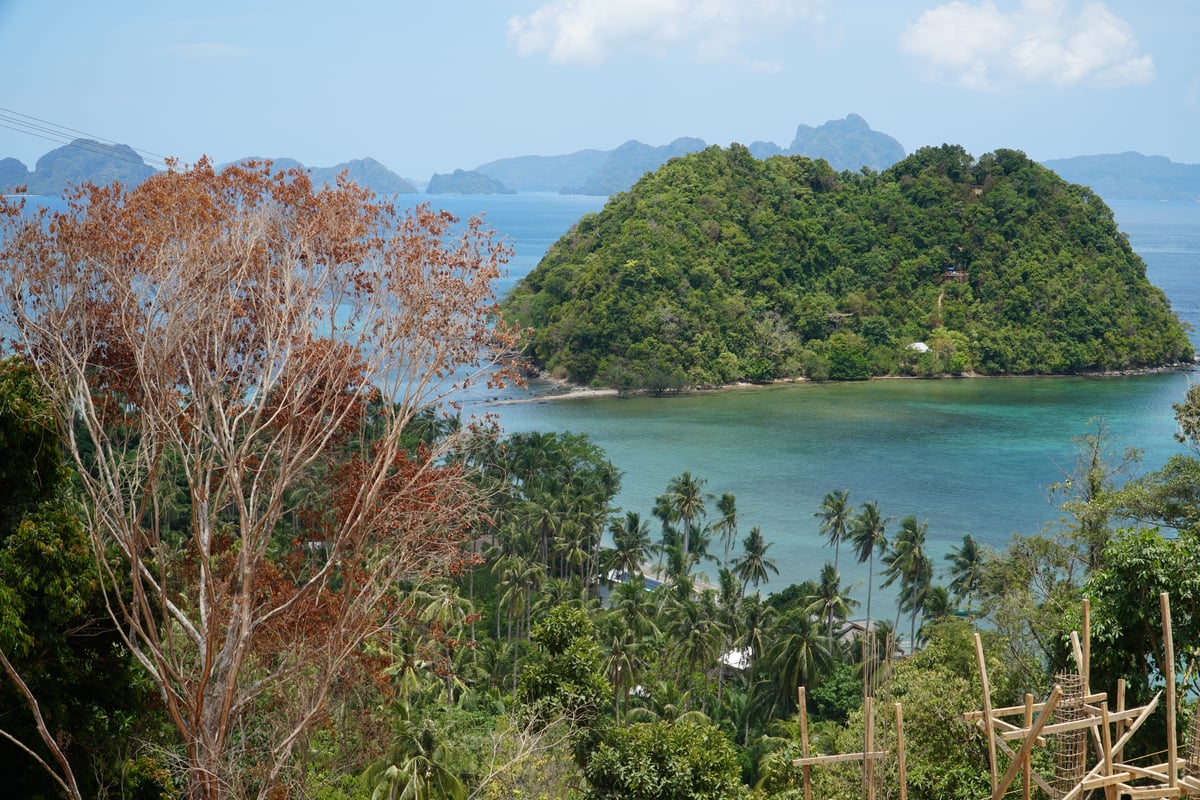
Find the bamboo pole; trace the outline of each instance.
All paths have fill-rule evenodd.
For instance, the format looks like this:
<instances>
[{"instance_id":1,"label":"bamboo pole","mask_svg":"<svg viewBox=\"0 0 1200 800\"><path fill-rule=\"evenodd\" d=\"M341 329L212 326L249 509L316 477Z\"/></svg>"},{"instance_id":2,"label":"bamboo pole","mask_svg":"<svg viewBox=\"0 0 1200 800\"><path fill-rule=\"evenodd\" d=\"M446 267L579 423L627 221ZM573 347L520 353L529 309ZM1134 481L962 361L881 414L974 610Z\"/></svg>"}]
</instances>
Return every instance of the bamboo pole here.
<instances>
[{"instance_id":1,"label":"bamboo pole","mask_svg":"<svg viewBox=\"0 0 1200 800\"><path fill-rule=\"evenodd\" d=\"M1074 659L1076 663L1077 671L1082 678L1085 670L1084 665L1084 658L1079 633L1071 630L1070 637ZM1085 697L1087 693L1085 690Z\"/></svg>"},{"instance_id":2,"label":"bamboo pole","mask_svg":"<svg viewBox=\"0 0 1200 800\"><path fill-rule=\"evenodd\" d=\"M1082 661L1083 665L1081 673L1085 697L1090 694L1090 653L1091 649L1090 616L1090 601L1087 597L1082 599Z\"/></svg>"},{"instance_id":3,"label":"bamboo pole","mask_svg":"<svg viewBox=\"0 0 1200 800\"><path fill-rule=\"evenodd\" d=\"M1022 800L1030 800L1031 794L1031 758L1024 759L1023 769ZM1033 697L1032 693L1026 693L1025 698L1024 728L1031 729L1033 722Z\"/></svg>"},{"instance_id":4,"label":"bamboo pole","mask_svg":"<svg viewBox=\"0 0 1200 800\"><path fill-rule=\"evenodd\" d=\"M811 756L807 758L796 759L792 761L792 766L810 766L852 761L865 761L882 759L889 755L885 750L865 753L844 753L820 756Z\"/></svg>"},{"instance_id":5,"label":"bamboo pole","mask_svg":"<svg viewBox=\"0 0 1200 800\"><path fill-rule=\"evenodd\" d=\"M1114 772L1113 765L1113 756L1111 745L1110 723L1107 702L1102 702L1101 707L1101 736L1104 764L1104 774L1105 778L1111 778ZM1116 786L1108 784L1104 787L1106 800L1117 800Z\"/></svg>"},{"instance_id":6,"label":"bamboo pole","mask_svg":"<svg viewBox=\"0 0 1200 800\"><path fill-rule=\"evenodd\" d=\"M810 756L806 758L792 758L792 766L815 766L819 764L835 764L841 762L868 762L868 760L884 758L889 753L885 750L878 750L873 753L835 753L831 756Z\"/></svg>"},{"instance_id":7,"label":"bamboo pole","mask_svg":"<svg viewBox=\"0 0 1200 800\"><path fill-rule=\"evenodd\" d=\"M995 733L993 724L989 682L980 634L976 631L974 638L978 666L980 671L984 704L983 717L988 739L989 759L991 786L992 793L995 794L998 780Z\"/></svg>"},{"instance_id":8,"label":"bamboo pole","mask_svg":"<svg viewBox=\"0 0 1200 800\"><path fill-rule=\"evenodd\" d=\"M1161 592L1160 603L1164 633L1164 676L1166 695L1168 778L1168 784L1171 789L1178 789L1176 717L1175 678L1175 658L1169 598L1168 592Z\"/></svg>"},{"instance_id":9,"label":"bamboo pole","mask_svg":"<svg viewBox=\"0 0 1200 800\"><path fill-rule=\"evenodd\" d=\"M872 696L867 696L864 700L865 722L866 722L864 755L874 752L874 724ZM866 800L874 800L875 796L874 785L874 758L864 758L864 779L866 786Z\"/></svg>"},{"instance_id":10,"label":"bamboo pole","mask_svg":"<svg viewBox=\"0 0 1200 800\"><path fill-rule=\"evenodd\" d=\"M1021 714L1024 710L1024 705L1006 707L992 707L991 712L994 720L1002 716ZM1107 699L1107 693L1094 693L1086 697L1085 701L1090 704L1094 704ZM982 711L977 710L963 713L963 718L969 721L982 719L983 715ZM1043 704L1039 703L1034 703L1034 710L1035 713L1041 710Z\"/></svg>"},{"instance_id":11,"label":"bamboo pole","mask_svg":"<svg viewBox=\"0 0 1200 800\"><path fill-rule=\"evenodd\" d=\"M806 759L809 757L809 745L806 702L806 687L801 685L798 689L798 703L801 734L802 757ZM802 767L804 794L804 800L811 800L811 766L806 764Z\"/></svg>"},{"instance_id":12,"label":"bamboo pole","mask_svg":"<svg viewBox=\"0 0 1200 800\"><path fill-rule=\"evenodd\" d=\"M898 768L899 800L907 800L906 771L906 759L903 726L902 706L900 702L895 702Z\"/></svg>"},{"instance_id":13,"label":"bamboo pole","mask_svg":"<svg viewBox=\"0 0 1200 800\"><path fill-rule=\"evenodd\" d=\"M1117 711L1119 714L1125 711L1126 695L1126 681L1123 677L1117 680ZM1119 739L1129 724L1123 720L1117 722L1116 732ZM1114 759L1119 762L1123 761L1123 747L1118 747L1114 749Z\"/></svg>"},{"instance_id":14,"label":"bamboo pole","mask_svg":"<svg viewBox=\"0 0 1200 800\"><path fill-rule=\"evenodd\" d=\"M1072 631L1070 635L1073 651L1085 698L1089 696L1088 680L1090 653L1090 624L1088 606L1088 601L1084 599L1084 640L1081 644L1081 638L1078 632ZM1094 726L1088 725L1096 750L1100 750L1101 744L1098 732ZM1079 754L1079 766L1082 770L1086 764L1086 744Z\"/></svg>"}]
</instances>

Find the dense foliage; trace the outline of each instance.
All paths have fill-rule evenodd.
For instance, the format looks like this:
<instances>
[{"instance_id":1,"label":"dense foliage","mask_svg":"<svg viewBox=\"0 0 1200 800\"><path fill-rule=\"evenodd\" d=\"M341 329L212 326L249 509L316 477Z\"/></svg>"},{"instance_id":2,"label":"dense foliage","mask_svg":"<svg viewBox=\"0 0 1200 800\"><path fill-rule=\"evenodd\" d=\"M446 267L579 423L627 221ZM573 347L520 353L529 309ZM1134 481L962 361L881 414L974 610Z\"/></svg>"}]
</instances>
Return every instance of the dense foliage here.
<instances>
[{"instance_id":1,"label":"dense foliage","mask_svg":"<svg viewBox=\"0 0 1200 800\"><path fill-rule=\"evenodd\" d=\"M586 797L590 800L730 800L739 796L740 784L734 748L714 725L683 721L640 723L612 731L607 741L603 741L590 761L587 773L590 787Z\"/></svg>"},{"instance_id":2,"label":"dense foliage","mask_svg":"<svg viewBox=\"0 0 1200 800\"><path fill-rule=\"evenodd\" d=\"M280 796L305 780L296 754L326 719L326 709L412 612L399 588L461 566L463 541L484 505L473 483L443 457L458 438L448 430L427 444L412 441L444 398L479 373L508 336L492 319L492 284L507 253L474 219L459 229L453 216L420 206L405 212L346 181L317 190L306 175L252 162L215 169L204 161L152 176L134 188L84 186L68 197L65 209L24 214L20 202L0 198L0 323L7 341L27 355L53 427L77 469L74 482L80 507L79 554L94 566L93 591L114 638L138 665L173 732L190 800ZM75 800L83 795L54 735L39 727L39 738L56 757L44 767Z\"/></svg>"},{"instance_id":3,"label":"dense foliage","mask_svg":"<svg viewBox=\"0 0 1200 800\"><path fill-rule=\"evenodd\" d=\"M908 797L969 798L988 793L987 739L963 715L981 704L974 635L981 635L995 706L1016 706L1027 692L1042 698L1072 660L1065 631L1078 629L1081 598L1092 599L1092 687L1103 692L1126 678L1129 702L1143 703L1162 680L1162 626L1152 594L1161 589L1171 594L1182 698L1197 690L1197 513L1185 477L1196 473L1196 455L1180 455L1170 467L1128 481L1136 452L1118 456L1101 423L1077 439L1078 459L1051 492L1066 516L1049 535L1021 535L1000 552L979 546L969 534L940 560L927 552L925 523L911 515L898 518L846 490L831 491L813 513L832 558L812 579L766 594L774 568L769 531L741 529L736 498L688 471L670 479L648 515L612 508L621 475L588 438L576 434L475 432L462 438L451 423L421 426L422 442L457 437L446 457L492 497L461 574L400 581L392 598L404 612L368 643L293 767L294 786L313 798L483 798L732 797L798 799L804 796L796 686L805 686L810 752L829 755L861 751L867 727L864 691L874 696L873 741L886 753L872 780L893 797L899 785L894 706L904 707ZM161 724L161 709L145 695L121 718L94 704L87 681L35 687L58 718L61 698L82 723L69 755L90 760L127 782L109 796L146 797L186 777L172 765L180 752ZM17 616L0 616L0 645L27 662L26 638L65 663L96 663L127 683L121 662L70 661L70 637L57 632L77 602L57 589L40 593L40 605L6 600ZM18 535L0 547L0 572L19 595L34 597L15 576L62 575L61 555ZM811 769L813 796L837 798L862 796L862 764L841 760ZM902 618L866 624L876 635L860 636L859 599L891 588ZM1166 720L1160 712L1129 746L1131 755L1162 750ZM1200 388L1177 407L1184 442L1197 448ZM842 587L839 558L875 564L869 587ZM36 456L38 428L16 424L1 431L17 452ZM1133 516L1178 528L1178 536L1112 526ZM130 738L114 753L104 737L109 721L129 718ZM2 728L32 737L18 715L0 716ZM8 395L25 417L37 414L24 400L21 382ZM19 497L24 490L13 466L1 474ZM1049 769L1050 751L1035 751L1038 770ZM244 721L257 725L271 713L262 707ZM21 770L20 751L7 759Z\"/></svg>"},{"instance_id":4,"label":"dense foliage","mask_svg":"<svg viewBox=\"0 0 1200 800\"><path fill-rule=\"evenodd\" d=\"M1175 407L1183 453L1159 470L1135 477L1136 450L1117 451L1101 420L1076 441L1077 459L1049 491L1064 516L1052 529L992 551L967 534L940 560L931 555L926 522L841 488L828 492L808 522L832 554L806 581L774 591L773 531L745 525L735 497L687 470L670 479L648 509L616 509L621 472L587 436L568 433L513 433L443 416L423 401L431 376L419 373L409 395L388 390L395 369L369 375L344 349L311 346L311 316L281 291L300 276L292 269L214 281L217 296L238 286L243 303L206 302L195 282L237 262L213 230L144 263L152 247L120 247L125 202L100 194L88 206L106 225L22 229L28 250L10 250L0 285L10 288L10 314L90 295L92 303L26 326L28 358L0 361L0 725L0 758L12 791L28 797L376 799L802 798L806 773L796 766L805 715L810 753L849 756L870 743L887 754L867 770L876 789L898 796L898 712L906 719L907 796L924 800L979 797L990 788L987 742L963 713L980 707L977 634L996 707L1044 696L1074 660L1067 631L1078 630L1083 597L1091 599L1092 688L1106 692L1125 679L1128 701L1142 703L1165 680L1162 618L1151 592L1170 592L1181 706L1200 692L1200 386ZM239 228L251 254L269 250L257 236L313 203L331 214L300 262L311 267L326 246L343 267L362 239L337 223L342 202L360 210L361 195L312 196L304 184L272 180L273 191L296 200ZM138 273L121 290L182 291L179 302L108 304L125 295L93 282L20 281L80 263L111 279L178 262L201 274ZM440 238L448 219L421 215L402 254L431 259L443 281L486 243L468 236L461 264ZM47 368L86 311L97 312L85 371L65 396ZM816 797L861 797L863 764L842 758L809 769ZM425 299L451 314L440 325L414 321L397 335L455 330L471 285L433 282ZM188 197L209 211L239 194L154 193L139 207L150 221ZM1167 715L1159 712L1126 747L1134 757L1164 750ZM471 341L435 338L428 363L454 363ZM41 236L49 230L94 257L61 262ZM867 586L843 586L838 564L846 557L867 565ZM397 313L390 303L362 309L385 316L361 332L384 335ZM155 380L144 368L171 351L166 341L188 345ZM267 423L229 439L256 400ZM280 377L253 384L255 363L289 364ZM891 589L897 617L878 620L878 592ZM369 298L373 283L361 274L342 297ZM152 310L163 312L158 325L122 328ZM479 307L480 337L503 338ZM219 357L195 358L196 346L223 343ZM232 190L268 177L238 172ZM218 177L202 168L192 177L202 189ZM237 665L201 671L237 651ZM230 323L204 328L202 310ZM257 352L279 341L280 362ZM417 291L415 274L389 284ZM147 230L175 242L169 225ZM1052 755L1038 746L1039 770Z\"/></svg>"},{"instance_id":5,"label":"dense foliage","mask_svg":"<svg viewBox=\"0 0 1200 800\"><path fill-rule=\"evenodd\" d=\"M760 161L736 144L673 160L578 223L514 289L503 307L508 318L532 328L525 351L538 365L575 382L652 389L805 376L816 379L859 379L881 374L1059 374L1161 365L1191 358L1191 348L1163 293L1147 281L1143 263L1117 228L1110 210L1090 189L1066 182L1017 151L1001 150L975 160L957 145L922 149L883 172L836 173L824 162L789 156Z\"/></svg>"},{"instance_id":6,"label":"dense foliage","mask_svg":"<svg viewBox=\"0 0 1200 800\"><path fill-rule=\"evenodd\" d=\"M60 757L67 759L80 777L80 790L95 797L117 785L125 786L128 797L157 798L171 784L166 771L133 742L154 739L152 699L104 606L99 570L71 494L72 472L60 447L51 411L31 368L19 358L0 360L0 517L0 730L21 740L48 764ZM10 797L52 796L59 789L49 774L5 736L0 736L0 762ZM46 734L61 746L58 754L39 740L37 716L41 716ZM21 676L29 695L11 678Z\"/></svg>"}]
</instances>

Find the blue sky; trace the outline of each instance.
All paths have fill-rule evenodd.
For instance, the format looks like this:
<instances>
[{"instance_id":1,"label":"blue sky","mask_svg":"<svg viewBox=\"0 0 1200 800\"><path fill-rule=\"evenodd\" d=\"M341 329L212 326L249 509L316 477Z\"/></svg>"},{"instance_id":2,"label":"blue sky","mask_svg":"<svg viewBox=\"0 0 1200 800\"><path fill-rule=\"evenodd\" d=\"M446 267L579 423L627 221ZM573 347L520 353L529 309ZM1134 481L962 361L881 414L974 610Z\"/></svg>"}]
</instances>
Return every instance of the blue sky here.
<instances>
[{"instance_id":1,"label":"blue sky","mask_svg":"<svg viewBox=\"0 0 1200 800\"><path fill-rule=\"evenodd\" d=\"M976 156L1001 147L1020 149L1037 160L1131 150L1200 164L1200 5L1194 0L455 0L423 2L205 0L201 2L0 0L0 47L7 73L0 101L0 152L29 164L61 143L31 135L29 117L190 164L204 154L221 163L246 156L291 157L318 167L370 155L400 174L417 179L514 155L567 153L586 148L611 149L632 138L658 146L680 136L696 136L711 144L765 140L788 146L798 124L817 125L855 112L912 151L927 144L957 143Z\"/></svg>"}]
</instances>

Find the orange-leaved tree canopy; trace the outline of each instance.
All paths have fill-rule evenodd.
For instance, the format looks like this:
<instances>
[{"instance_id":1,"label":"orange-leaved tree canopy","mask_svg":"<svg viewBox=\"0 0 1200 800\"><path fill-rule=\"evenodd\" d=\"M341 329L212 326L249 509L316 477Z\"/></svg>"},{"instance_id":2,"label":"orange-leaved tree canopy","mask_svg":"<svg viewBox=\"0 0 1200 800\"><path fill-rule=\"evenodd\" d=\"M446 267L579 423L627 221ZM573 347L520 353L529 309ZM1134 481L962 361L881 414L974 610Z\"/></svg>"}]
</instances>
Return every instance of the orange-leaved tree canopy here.
<instances>
[{"instance_id":1,"label":"orange-leaved tree canopy","mask_svg":"<svg viewBox=\"0 0 1200 800\"><path fill-rule=\"evenodd\" d=\"M393 601L396 582L452 566L479 506L468 481L436 447L412 447L406 428L511 345L510 333L494 323L492 286L508 253L476 219L465 223L422 205L406 213L345 181L316 191L302 172L273 172L269 163L233 165L217 171L205 159L188 168L176 164L134 188L84 186L70 197L66 211L26 215L4 200L1 286L5 333L34 364L57 407L65 441L80 470L90 536L107 573L107 601L130 650L152 679L187 752L189 797L267 796L285 779L294 747L317 720L330 687L365 641L386 631L404 605Z\"/></svg>"}]
</instances>

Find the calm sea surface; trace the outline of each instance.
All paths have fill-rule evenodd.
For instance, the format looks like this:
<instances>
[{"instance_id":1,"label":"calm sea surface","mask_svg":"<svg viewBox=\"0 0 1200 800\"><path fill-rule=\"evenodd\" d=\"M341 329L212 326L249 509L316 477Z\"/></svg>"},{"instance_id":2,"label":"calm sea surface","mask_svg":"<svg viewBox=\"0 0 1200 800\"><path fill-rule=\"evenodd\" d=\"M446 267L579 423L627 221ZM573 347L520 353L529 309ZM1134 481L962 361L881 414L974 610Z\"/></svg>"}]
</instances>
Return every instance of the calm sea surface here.
<instances>
[{"instance_id":1,"label":"calm sea surface","mask_svg":"<svg viewBox=\"0 0 1200 800\"><path fill-rule=\"evenodd\" d=\"M1014 532L1035 533L1055 524L1060 515L1047 499L1046 487L1070 472L1076 451L1072 438L1089 432L1102 419L1118 450L1130 445L1143 451L1142 471L1154 469L1183 448L1171 438L1175 430L1172 408L1198 373L1172 373L1131 377L889 380L844 384L806 384L724 391L672 398L595 399L504 404L491 401L549 393L548 386L467 396L470 410L496 413L507 431L550 430L588 434L624 473L618 504L649 519L653 501L671 478L686 470L704 479L707 492L736 494L742 532L761 526L780 574L767 589L817 577L822 563L832 558L813 515L826 492L847 487L855 504L875 499L895 530L899 519L911 513L928 523L928 543L937 563L967 532L993 547L1003 547ZM1200 352L1200 203L1113 204L1117 222L1146 263L1150 280L1166 292L1180 318L1193 326L1192 339ZM428 202L463 217L479 214L513 249L508 275L498 286L503 293L536 265L551 244L585 213L602 209L605 198L527 193L507 196L413 195L412 202ZM866 580L866 569L844 552L840 560L845 584ZM894 598L878 591L873 601L882 614L894 612Z\"/></svg>"},{"instance_id":2,"label":"calm sea surface","mask_svg":"<svg viewBox=\"0 0 1200 800\"><path fill-rule=\"evenodd\" d=\"M1071 471L1076 450L1071 440L1103 421L1119 450L1130 445L1144 450L1143 471L1156 468L1182 448L1171 438L1175 429L1171 405L1181 399L1192 374L1174 373L1133 377L888 380L846 384L805 384L718 392L672 398L599 399L488 405L508 431L549 430L589 434L624 473L619 505L649 518L654 498L673 476L687 470L705 479L707 492L736 494L743 532L760 525L780 572L768 588L817 577L820 565L834 554L824 545L814 514L826 492L848 487L853 502L878 501L894 532L901 517L912 514L928 522L928 543L938 565L967 532L991 546L1003 547L1014 532L1039 533L1061 516L1047 499L1046 487ZM1200 204L1116 205L1117 222L1147 264L1149 278L1166 292L1182 319L1200 328ZM429 201L462 215L486 211L485 221L508 237L516 249L507 286L533 267L544 252L582 213L602 208L603 198L521 195L474 198L432 196ZM843 552L840 565L847 584L866 579L866 569ZM878 591L873 602L886 612L893 599Z\"/></svg>"}]
</instances>

